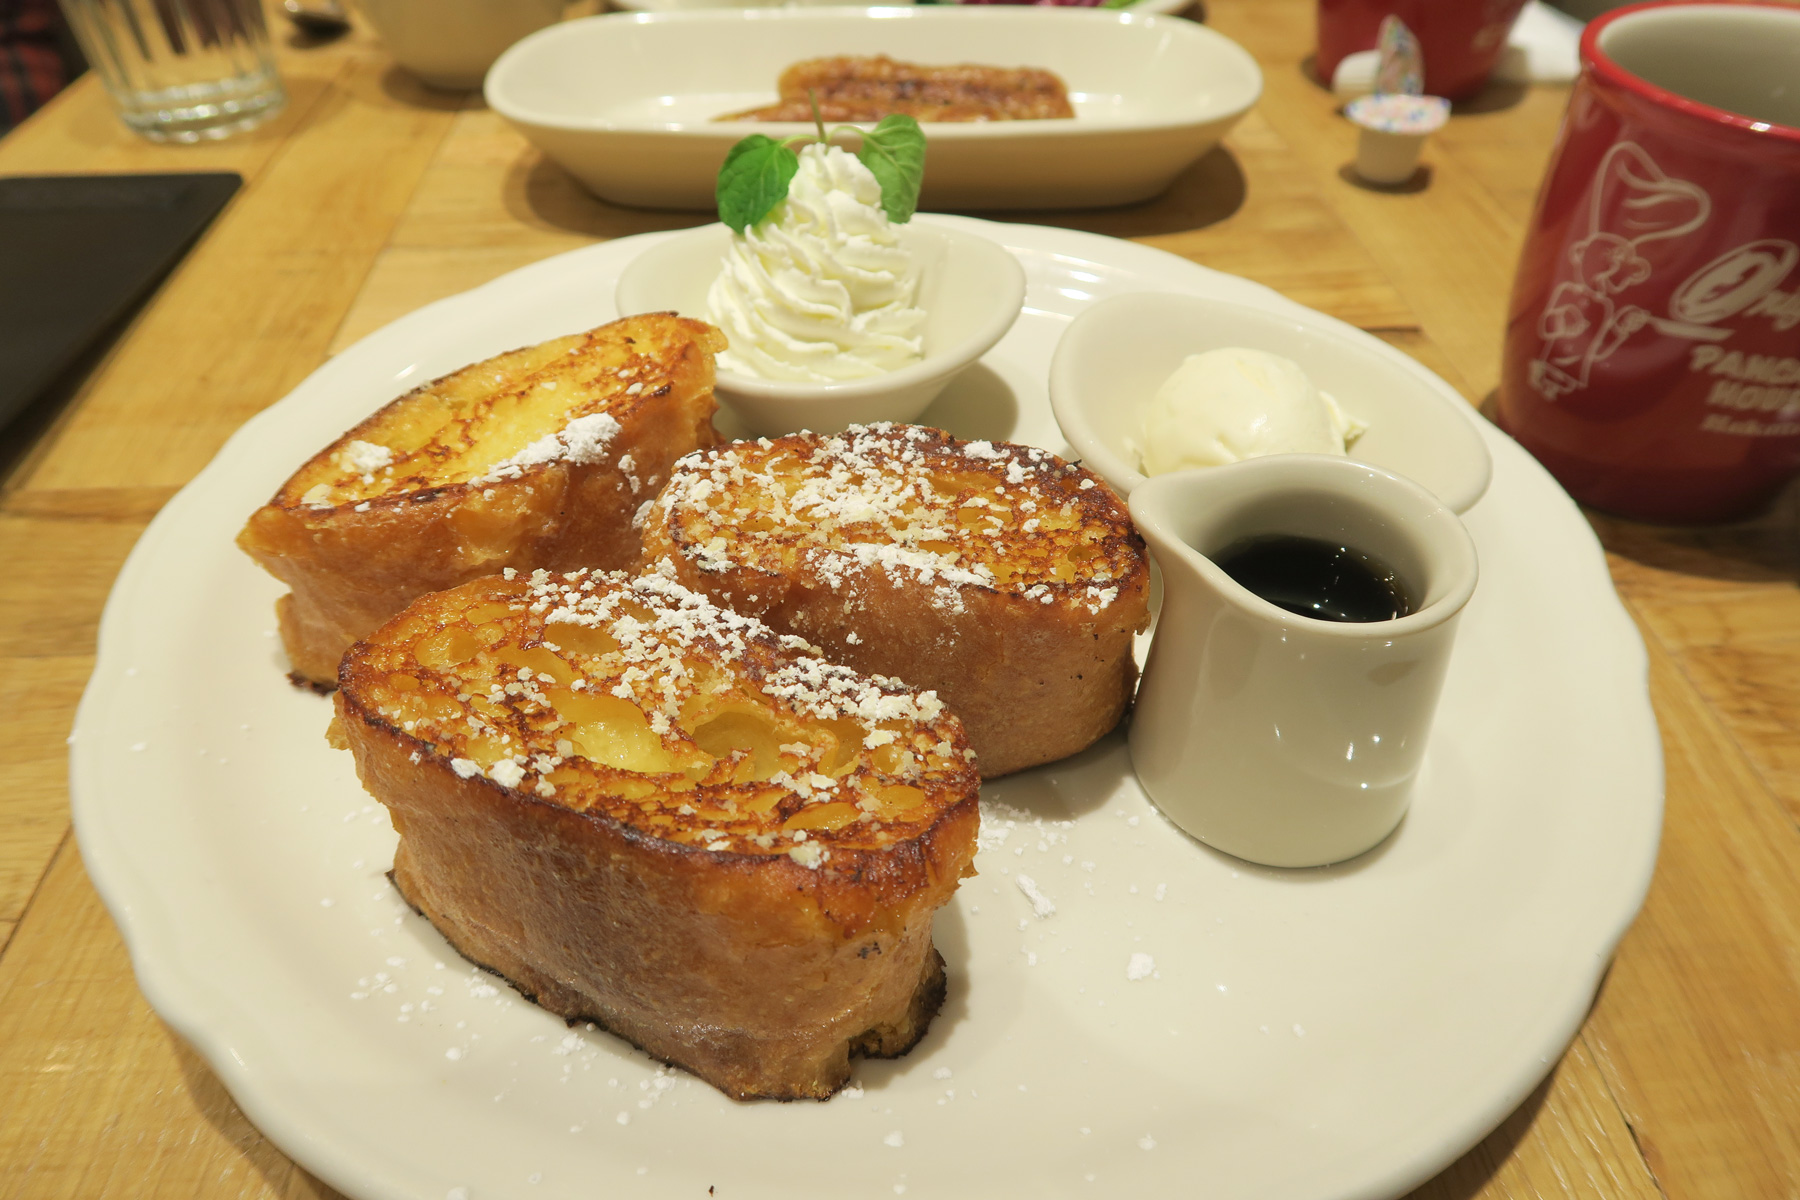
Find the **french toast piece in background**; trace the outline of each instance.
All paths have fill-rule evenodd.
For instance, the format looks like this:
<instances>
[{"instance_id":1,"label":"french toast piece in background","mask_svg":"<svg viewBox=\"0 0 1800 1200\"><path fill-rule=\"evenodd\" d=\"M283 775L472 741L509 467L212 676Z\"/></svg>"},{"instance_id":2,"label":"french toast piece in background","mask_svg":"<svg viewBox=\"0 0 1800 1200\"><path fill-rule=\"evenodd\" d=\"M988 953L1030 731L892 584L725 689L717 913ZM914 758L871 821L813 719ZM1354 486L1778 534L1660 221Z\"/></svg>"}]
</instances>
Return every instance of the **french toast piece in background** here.
<instances>
[{"instance_id":1,"label":"french toast piece in background","mask_svg":"<svg viewBox=\"0 0 1800 1200\"><path fill-rule=\"evenodd\" d=\"M1148 558L1122 501L1097 477L1040 449L1002 443L958 441L935 429L877 424L834 435L799 434L708 448L681 461L644 519L645 563L670 562L675 578L725 605L820 645L831 660L933 690L963 721L984 777L1000 775L1077 753L1114 727L1126 708L1135 679L1132 636L1148 624Z\"/></svg>"},{"instance_id":2,"label":"french toast piece in background","mask_svg":"<svg viewBox=\"0 0 1800 1200\"><path fill-rule=\"evenodd\" d=\"M889 114L906 114L922 122L962 122L1075 117L1063 80L1048 69L974 64L922 65L878 55L828 57L795 62L778 79L778 103L714 118L719 120L812 121L814 102L824 121L878 121Z\"/></svg>"},{"instance_id":3,"label":"french toast piece in background","mask_svg":"<svg viewBox=\"0 0 1800 1200\"><path fill-rule=\"evenodd\" d=\"M661 486L674 459L714 441L713 355L724 346L724 335L710 325L664 313L636 316L479 362L403 395L361 422L302 466L248 522L238 537L239 546L292 590L277 603L282 638L295 674L319 685L334 683L343 651L417 597L507 568L624 567L638 560L639 542L631 517Z\"/></svg>"},{"instance_id":4,"label":"french toast piece in background","mask_svg":"<svg viewBox=\"0 0 1800 1200\"><path fill-rule=\"evenodd\" d=\"M978 824L978 780L960 724L935 698L819 660L753 620L720 609L666 577L583 572L488 578L421 599L343 657L332 740L353 750L364 787L387 806L400 837L392 878L403 895L469 959L496 971L553 1013L595 1022L737 1097L827 1097L850 1079L850 1055L902 1055L922 1036L944 995L944 964L931 942L932 916L971 869Z\"/></svg>"}]
</instances>

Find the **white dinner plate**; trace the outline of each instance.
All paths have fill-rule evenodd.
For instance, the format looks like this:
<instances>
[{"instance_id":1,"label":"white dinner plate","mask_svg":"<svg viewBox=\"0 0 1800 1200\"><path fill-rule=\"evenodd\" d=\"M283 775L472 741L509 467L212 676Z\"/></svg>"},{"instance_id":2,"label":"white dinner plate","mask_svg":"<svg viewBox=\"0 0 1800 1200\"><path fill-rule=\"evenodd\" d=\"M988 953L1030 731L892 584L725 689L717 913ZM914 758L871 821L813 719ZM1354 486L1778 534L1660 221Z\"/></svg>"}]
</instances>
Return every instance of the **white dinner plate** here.
<instances>
[{"instance_id":1,"label":"white dinner plate","mask_svg":"<svg viewBox=\"0 0 1800 1200\"><path fill-rule=\"evenodd\" d=\"M1249 54L1229 39L1186 18L1094 9L936 6L866 8L737 8L609 14L551 25L510 46L490 69L483 89L488 105L601 199L633 206L713 210L718 169L731 145L754 133L782 138L809 133L811 123L717 121L716 116L774 103L781 71L798 61L827 56L884 54L903 61L1040 67L1058 73L1069 93L1074 118L927 124L927 159L921 203L926 208L1044 208L1127 204L1158 195L1246 114L1261 94L1261 72Z\"/></svg>"},{"instance_id":2,"label":"white dinner plate","mask_svg":"<svg viewBox=\"0 0 1800 1200\"><path fill-rule=\"evenodd\" d=\"M141 986L158 1012L202 1053L255 1124L297 1162L358 1200L1055 1196L1364 1197L1395 1195L1437 1172L1501 1121L1551 1068L1577 1027L1650 878L1661 822L1661 762L1641 643L1615 596L1600 549L1573 504L1517 445L1483 425L1494 460L1493 488L1465 517L1481 555L1481 582L1465 616L1416 801L1396 835L1353 863L1307 872L1255 868L1208 850L1168 825L1138 791L1118 734L1081 756L986 786L979 867L935 926L952 982L928 1037L904 1059L859 1064L856 1088L825 1103L736 1103L599 1031L569 1028L461 960L390 888L391 827L324 736L329 702L287 684L271 607L281 589L231 544L240 523L313 451L396 393L481 356L606 321L620 268L659 234L562 254L405 317L340 354L243 428L151 524L122 570L103 619L97 665L77 717L71 765L75 825L88 870L126 937ZM1151 249L1079 232L968 222L1020 255L1030 284L1019 324L925 416L964 436L1006 437L1063 450L1045 395L1047 360L1069 317L1095 298L1152 287L1292 308L1273 292ZM1025 880L1055 911L1037 916Z\"/></svg>"}]
</instances>

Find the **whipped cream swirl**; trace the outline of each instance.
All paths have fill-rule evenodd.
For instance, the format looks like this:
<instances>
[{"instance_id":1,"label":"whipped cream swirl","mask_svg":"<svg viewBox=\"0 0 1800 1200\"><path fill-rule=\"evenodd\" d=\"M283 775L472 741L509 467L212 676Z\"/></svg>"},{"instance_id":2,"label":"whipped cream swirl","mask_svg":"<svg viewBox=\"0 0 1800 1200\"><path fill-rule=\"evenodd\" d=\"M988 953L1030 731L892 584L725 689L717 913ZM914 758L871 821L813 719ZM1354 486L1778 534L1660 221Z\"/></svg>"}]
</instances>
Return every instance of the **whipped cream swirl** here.
<instances>
[{"instance_id":1,"label":"whipped cream swirl","mask_svg":"<svg viewBox=\"0 0 1800 1200\"><path fill-rule=\"evenodd\" d=\"M799 169L784 200L764 220L735 236L708 298L711 320L726 332L731 346L718 359L723 367L770 380L824 382L860 379L895 370L922 359L925 312L916 306L919 270L881 207L880 185L871 172L852 153L813 142L799 151Z\"/></svg>"}]
</instances>

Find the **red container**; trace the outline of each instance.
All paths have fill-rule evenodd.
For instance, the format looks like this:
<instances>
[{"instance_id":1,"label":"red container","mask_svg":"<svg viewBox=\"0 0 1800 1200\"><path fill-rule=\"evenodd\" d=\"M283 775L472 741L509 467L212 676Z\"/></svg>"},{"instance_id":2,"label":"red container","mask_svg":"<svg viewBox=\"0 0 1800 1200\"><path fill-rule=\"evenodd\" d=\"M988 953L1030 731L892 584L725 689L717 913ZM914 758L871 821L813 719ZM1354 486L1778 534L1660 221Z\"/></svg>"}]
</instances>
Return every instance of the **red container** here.
<instances>
[{"instance_id":1,"label":"red container","mask_svg":"<svg viewBox=\"0 0 1800 1200\"><path fill-rule=\"evenodd\" d=\"M1613 11L1589 24L1581 43L1582 66L1527 236L1509 311L1498 420L1584 504L1653 522L1700 523L1734 519L1759 511L1800 467L1800 127L1800 6L1759 1L1666 0Z\"/></svg>"},{"instance_id":2,"label":"red container","mask_svg":"<svg viewBox=\"0 0 1800 1200\"><path fill-rule=\"evenodd\" d=\"M1318 47L1315 71L1328 86L1339 64L1347 55L1376 48L1380 23L1389 14L1398 16L1418 39L1424 61L1424 92L1456 100L1466 98L1481 90L1504 49L1510 31L1526 0L1320 0L1318 8Z\"/></svg>"}]
</instances>

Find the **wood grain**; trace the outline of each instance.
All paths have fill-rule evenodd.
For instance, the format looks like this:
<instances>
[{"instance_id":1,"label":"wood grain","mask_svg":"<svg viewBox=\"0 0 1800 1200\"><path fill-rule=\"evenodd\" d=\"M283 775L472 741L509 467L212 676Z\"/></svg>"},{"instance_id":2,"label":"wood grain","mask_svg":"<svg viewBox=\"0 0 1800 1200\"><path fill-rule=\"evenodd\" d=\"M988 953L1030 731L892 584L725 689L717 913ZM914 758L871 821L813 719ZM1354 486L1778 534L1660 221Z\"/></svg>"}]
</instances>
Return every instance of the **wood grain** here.
<instances>
[{"instance_id":1,"label":"wood grain","mask_svg":"<svg viewBox=\"0 0 1800 1200\"><path fill-rule=\"evenodd\" d=\"M1234 128L1224 144L1178 178L1168 193L1147 203L1118 210L1008 214L1016 219L1116 236L1130 236L1212 268L1256 280L1304 304L1368 329L1417 329L1417 319L1334 208L1259 109ZM1248 203L1251 179L1255 179L1255 203Z\"/></svg>"},{"instance_id":2,"label":"wood grain","mask_svg":"<svg viewBox=\"0 0 1800 1200\"><path fill-rule=\"evenodd\" d=\"M1488 1138L1429 1183L1411 1193L1411 1200L1452 1200L1475 1195L1498 1198L1605 1197L1609 1200L1661 1200L1662 1193L1641 1159L1622 1114L1611 1100L1603 1075L1582 1041L1575 1043L1553 1074Z\"/></svg>"},{"instance_id":3,"label":"wood grain","mask_svg":"<svg viewBox=\"0 0 1800 1200\"><path fill-rule=\"evenodd\" d=\"M43 878L47 863L68 830L66 743L70 717L92 665L91 655L60 657L8 657L4 675L0 675L0 709L9 719L0 722L0 792L7 796L5 807L6 834L0 841L0 921L10 925L20 920Z\"/></svg>"},{"instance_id":4,"label":"wood grain","mask_svg":"<svg viewBox=\"0 0 1800 1200\"><path fill-rule=\"evenodd\" d=\"M65 744L110 582L139 531L236 428L336 351L400 315L550 255L620 235L697 224L699 216L626 210L593 199L468 94L431 93L408 80L364 31L334 44L280 46L293 103L277 121L247 136L195 147L155 147L124 132L90 78L0 142L0 172L236 169L247 186L156 295L91 362L60 410L33 412L0 456L0 806L0 1197L336 1197L256 1133L197 1054L151 1013L69 835ZM1800 485L1762 519L1713 530L1660 530L1593 515L1617 585L1646 637L1668 774L1667 834L1645 910L1622 945L1585 1025L1550 1077L1484 1141L1414 1194L1422 1200L1800 1198ZM1309 72L1314 0L1208 0L1208 22L1252 51L1266 74L1260 107L1159 199L1121 210L1011 214L1011 218L1131 238L1251 279L1372 331L1444 376L1474 403L1493 392L1511 273L1567 96L1566 88L1489 88L1432 138L1419 185L1370 190L1347 174L1355 135Z\"/></svg>"},{"instance_id":5,"label":"wood grain","mask_svg":"<svg viewBox=\"0 0 1800 1200\"><path fill-rule=\"evenodd\" d=\"M153 1014L137 989L116 930L87 879L71 839L63 839L40 889L33 911L55 913L55 919L26 919L0 959L0 1093L8 1100L0 1112L0 1196L76 1200L113 1196L200 1197L240 1200L334 1200L338 1196L291 1163L251 1126L204 1062Z\"/></svg>"},{"instance_id":6,"label":"wood grain","mask_svg":"<svg viewBox=\"0 0 1800 1200\"><path fill-rule=\"evenodd\" d=\"M378 86L386 67L375 59L351 58L332 89L307 109L303 129L232 205L231 219L216 224L164 285L158 303L141 314L127 338L93 378L66 431L23 482L25 488L78 488L99 481L130 486L178 486L198 471L243 421L285 393L320 362L337 322L413 193L417 179L450 124L452 114L410 105Z\"/></svg>"},{"instance_id":7,"label":"wood grain","mask_svg":"<svg viewBox=\"0 0 1800 1200\"><path fill-rule=\"evenodd\" d=\"M1671 1196L1786 1196L1800 1179L1800 1141L1794 1136L1800 1096L1800 966L1792 950L1800 944L1800 832L1759 778L1717 714L1688 683L1658 640L1652 637L1652 679L1669 775L1663 847L1652 891L1612 970L1612 979L1588 1026L1588 1036L1625 1116L1637 1130L1649 1166Z\"/></svg>"},{"instance_id":8,"label":"wood grain","mask_svg":"<svg viewBox=\"0 0 1800 1200\"><path fill-rule=\"evenodd\" d=\"M1379 190L1357 182L1348 168L1354 157L1357 131L1336 115L1337 101L1308 73L1309 42L1295 40L1293 32L1311 6L1278 0L1261 6L1219 4L1210 10L1213 24L1255 54L1264 69L1265 89L1258 111L1280 137L1418 319L1418 326L1450 357L1478 400L1498 383L1500 331L1524 222L1454 159L1446 157L1439 139L1426 148L1424 186ZM1463 144L1493 144L1466 125L1457 133Z\"/></svg>"},{"instance_id":9,"label":"wood grain","mask_svg":"<svg viewBox=\"0 0 1800 1200\"><path fill-rule=\"evenodd\" d=\"M1530 215L1566 104L1566 92L1560 88L1508 87L1496 84L1480 97L1455 107L1453 120L1431 139L1433 157L1449 162L1481 188L1505 211L1508 217L1522 231Z\"/></svg>"},{"instance_id":10,"label":"wood grain","mask_svg":"<svg viewBox=\"0 0 1800 1200\"><path fill-rule=\"evenodd\" d=\"M1732 736L1763 783L1781 801L1790 820L1800 821L1800 738L1794 715L1800 711L1800 604L1794 583L1800 576L1800 486L1790 488L1767 515L1718 530L1657 529L1597 516L1595 527L1608 548L1618 586L1711 709L1726 718Z\"/></svg>"},{"instance_id":11,"label":"wood grain","mask_svg":"<svg viewBox=\"0 0 1800 1200\"><path fill-rule=\"evenodd\" d=\"M92 651L101 606L117 570L141 529L141 522L68 521L36 517L16 517L0 513L0 553L12 566L0 595L0 654L15 661L86 654Z\"/></svg>"}]
</instances>

